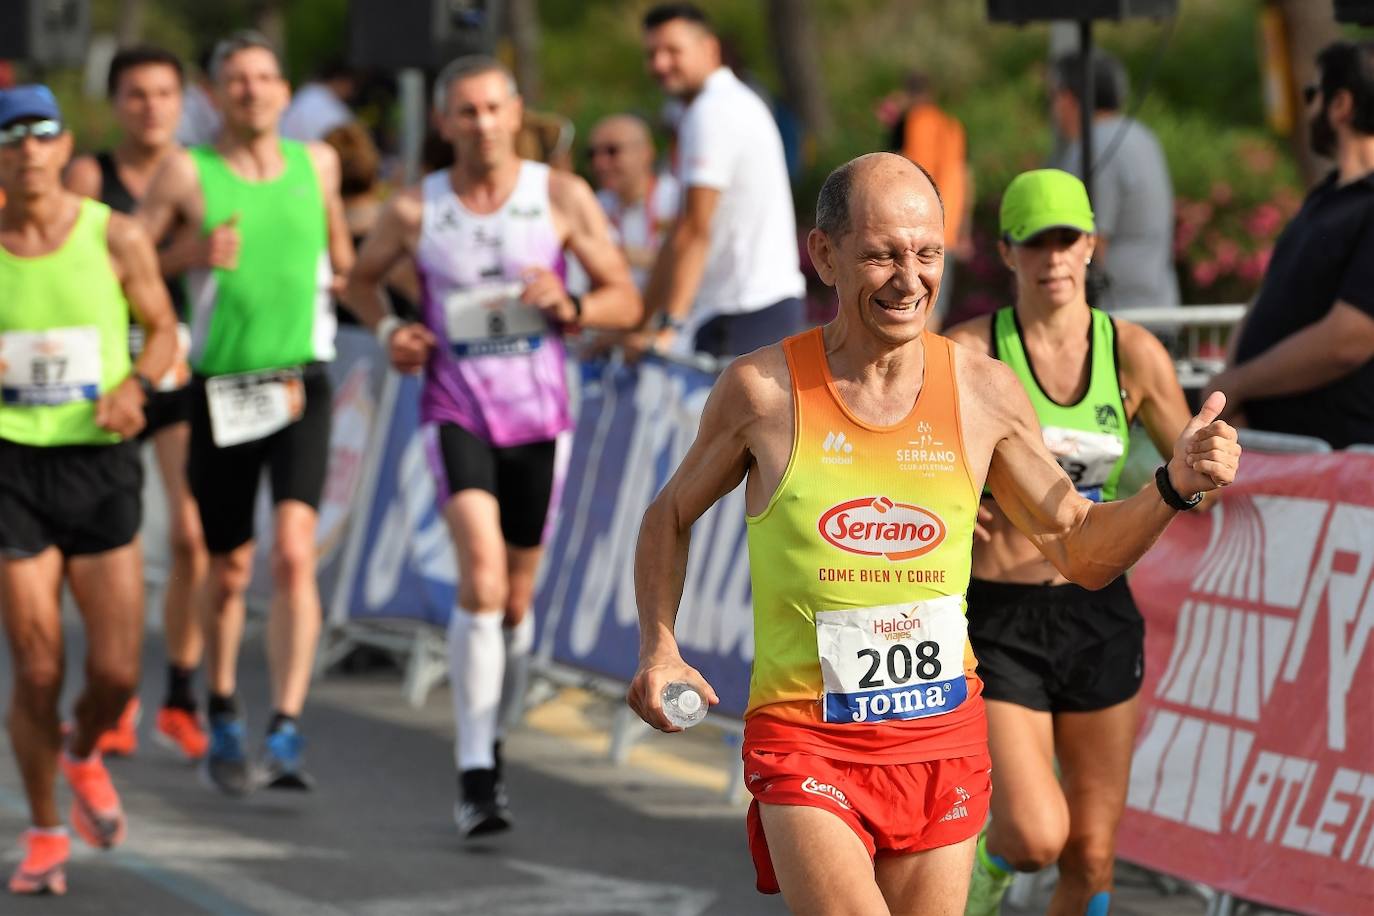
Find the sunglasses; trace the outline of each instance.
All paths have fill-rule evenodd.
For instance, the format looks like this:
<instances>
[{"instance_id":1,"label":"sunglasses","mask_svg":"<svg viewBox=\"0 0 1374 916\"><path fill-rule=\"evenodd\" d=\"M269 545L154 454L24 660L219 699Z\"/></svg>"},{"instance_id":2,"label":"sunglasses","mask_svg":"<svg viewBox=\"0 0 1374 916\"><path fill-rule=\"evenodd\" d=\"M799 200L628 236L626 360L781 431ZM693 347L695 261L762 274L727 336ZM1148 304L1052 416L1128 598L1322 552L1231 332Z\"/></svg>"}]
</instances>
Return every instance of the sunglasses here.
<instances>
[{"instance_id":1,"label":"sunglasses","mask_svg":"<svg viewBox=\"0 0 1374 916\"><path fill-rule=\"evenodd\" d=\"M617 144L606 144L598 146L591 146L588 150L588 155L590 159L595 159L603 155L612 158L617 158L623 148Z\"/></svg>"},{"instance_id":2,"label":"sunglasses","mask_svg":"<svg viewBox=\"0 0 1374 916\"><path fill-rule=\"evenodd\" d=\"M49 142L58 138L63 132L64 128L60 121L48 119L34 121L22 122L0 129L0 146L16 146L22 143L25 138L32 137L41 141Z\"/></svg>"},{"instance_id":3,"label":"sunglasses","mask_svg":"<svg viewBox=\"0 0 1374 916\"><path fill-rule=\"evenodd\" d=\"M1069 228L1057 228L1043 231L1019 243L1023 248L1036 249L1042 249L1047 247L1064 248L1070 247L1078 242L1084 235L1082 231Z\"/></svg>"},{"instance_id":4,"label":"sunglasses","mask_svg":"<svg viewBox=\"0 0 1374 916\"><path fill-rule=\"evenodd\" d=\"M1304 87L1302 91L1302 96L1305 105L1310 106L1314 100L1321 92L1320 86L1315 84L1311 84Z\"/></svg>"}]
</instances>

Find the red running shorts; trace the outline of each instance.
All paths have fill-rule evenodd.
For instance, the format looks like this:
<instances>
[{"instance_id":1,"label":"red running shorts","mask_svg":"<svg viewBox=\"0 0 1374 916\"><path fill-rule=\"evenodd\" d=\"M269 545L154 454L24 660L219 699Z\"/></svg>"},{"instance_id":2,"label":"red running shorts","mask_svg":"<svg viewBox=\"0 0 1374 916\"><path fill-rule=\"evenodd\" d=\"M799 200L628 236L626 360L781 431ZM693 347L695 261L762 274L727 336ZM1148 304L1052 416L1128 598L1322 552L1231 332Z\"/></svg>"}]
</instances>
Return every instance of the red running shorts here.
<instances>
[{"instance_id":1,"label":"red running shorts","mask_svg":"<svg viewBox=\"0 0 1374 916\"><path fill-rule=\"evenodd\" d=\"M765 894L780 893L759 811L759 804L814 806L840 817L864 844L871 857L902 855L959 843L978 834L987 819L990 797L990 757L986 751L972 756L904 764L867 764L835 760L807 753L777 753L746 748L744 754L746 784L753 797L747 816L749 846L757 874L756 889Z\"/></svg>"}]
</instances>

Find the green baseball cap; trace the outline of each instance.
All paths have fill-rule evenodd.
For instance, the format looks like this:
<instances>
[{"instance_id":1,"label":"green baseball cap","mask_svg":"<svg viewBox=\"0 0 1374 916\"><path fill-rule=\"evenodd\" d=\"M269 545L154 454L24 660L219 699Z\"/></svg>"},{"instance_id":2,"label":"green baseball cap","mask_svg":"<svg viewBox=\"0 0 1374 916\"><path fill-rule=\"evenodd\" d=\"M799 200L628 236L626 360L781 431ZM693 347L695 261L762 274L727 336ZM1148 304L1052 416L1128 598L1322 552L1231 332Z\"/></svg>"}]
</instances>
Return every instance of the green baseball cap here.
<instances>
[{"instance_id":1,"label":"green baseball cap","mask_svg":"<svg viewBox=\"0 0 1374 916\"><path fill-rule=\"evenodd\" d=\"M1076 176L1058 169L1040 169L1025 172L1015 177L1005 191L1000 208L1000 232L1015 243L1021 243L1046 230L1056 228L1071 228L1087 233L1095 232L1093 211L1084 185Z\"/></svg>"}]
</instances>

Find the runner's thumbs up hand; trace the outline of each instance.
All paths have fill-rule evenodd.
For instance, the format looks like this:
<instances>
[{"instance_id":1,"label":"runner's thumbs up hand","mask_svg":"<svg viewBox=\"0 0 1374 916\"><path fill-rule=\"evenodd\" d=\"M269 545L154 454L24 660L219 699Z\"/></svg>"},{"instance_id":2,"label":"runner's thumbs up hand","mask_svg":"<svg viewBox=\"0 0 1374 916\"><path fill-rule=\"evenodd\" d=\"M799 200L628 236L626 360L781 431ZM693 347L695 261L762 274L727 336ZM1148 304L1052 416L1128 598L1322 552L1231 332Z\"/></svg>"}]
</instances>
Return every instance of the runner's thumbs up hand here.
<instances>
[{"instance_id":1,"label":"runner's thumbs up hand","mask_svg":"<svg viewBox=\"0 0 1374 916\"><path fill-rule=\"evenodd\" d=\"M1205 401L1197 415L1192 418L1177 440L1168 468L1171 482L1177 492L1185 498L1225 486L1234 481L1241 453L1236 430L1225 421L1218 419L1226 405L1226 397L1221 391L1213 391Z\"/></svg>"},{"instance_id":2,"label":"runner's thumbs up hand","mask_svg":"<svg viewBox=\"0 0 1374 916\"><path fill-rule=\"evenodd\" d=\"M231 270L236 269L240 245L240 236L238 228L239 214L236 212L223 223L213 229L203 241L203 256L204 266Z\"/></svg>"}]
</instances>

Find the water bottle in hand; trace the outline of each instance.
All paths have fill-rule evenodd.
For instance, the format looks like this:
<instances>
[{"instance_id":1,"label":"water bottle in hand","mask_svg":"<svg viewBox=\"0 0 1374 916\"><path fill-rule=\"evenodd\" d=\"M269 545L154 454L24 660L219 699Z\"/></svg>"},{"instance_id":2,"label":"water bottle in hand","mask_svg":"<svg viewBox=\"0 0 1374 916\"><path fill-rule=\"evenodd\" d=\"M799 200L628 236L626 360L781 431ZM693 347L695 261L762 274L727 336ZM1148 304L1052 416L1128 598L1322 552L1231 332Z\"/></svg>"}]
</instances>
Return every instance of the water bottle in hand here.
<instances>
[{"instance_id":1,"label":"water bottle in hand","mask_svg":"<svg viewBox=\"0 0 1374 916\"><path fill-rule=\"evenodd\" d=\"M662 704L665 715L672 724L685 729L695 725L702 721L707 711L707 704L695 688L685 682L675 681L665 686L662 693Z\"/></svg>"}]
</instances>

